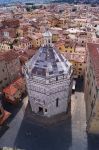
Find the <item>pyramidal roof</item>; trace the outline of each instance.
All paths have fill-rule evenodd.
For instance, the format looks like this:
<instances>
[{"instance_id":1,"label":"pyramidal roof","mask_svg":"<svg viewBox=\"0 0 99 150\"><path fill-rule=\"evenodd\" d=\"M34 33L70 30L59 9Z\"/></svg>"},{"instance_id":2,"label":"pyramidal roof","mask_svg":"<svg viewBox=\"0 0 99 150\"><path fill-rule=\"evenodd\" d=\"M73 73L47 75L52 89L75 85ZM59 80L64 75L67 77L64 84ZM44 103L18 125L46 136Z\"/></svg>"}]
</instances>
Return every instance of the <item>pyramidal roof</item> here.
<instances>
[{"instance_id":1,"label":"pyramidal roof","mask_svg":"<svg viewBox=\"0 0 99 150\"><path fill-rule=\"evenodd\" d=\"M28 71L29 74L39 76L45 78L54 76L58 76L64 74L68 74L70 72L71 68L71 63L65 59L63 55L61 54L60 53L58 50L51 46L46 45L46 46L41 47L36 54L36 55L33 56L30 61L26 64Z\"/></svg>"}]
</instances>

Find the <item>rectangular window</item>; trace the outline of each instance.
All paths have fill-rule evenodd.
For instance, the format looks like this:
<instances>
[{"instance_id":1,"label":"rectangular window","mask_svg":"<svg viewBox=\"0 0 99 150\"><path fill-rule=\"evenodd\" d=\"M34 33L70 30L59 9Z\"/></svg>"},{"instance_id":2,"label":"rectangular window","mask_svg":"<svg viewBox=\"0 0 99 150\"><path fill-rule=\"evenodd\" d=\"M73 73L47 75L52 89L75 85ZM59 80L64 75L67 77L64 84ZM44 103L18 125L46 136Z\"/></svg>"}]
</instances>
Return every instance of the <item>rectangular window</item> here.
<instances>
[{"instance_id":1,"label":"rectangular window","mask_svg":"<svg viewBox=\"0 0 99 150\"><path fill-rule=\"evenodd\" d=\"M2 115L2 111L0 109L0 115Z\"/></svg>"},{"instance_id":2,"label":"rectangular window","mask_svg":"<svg viewBox=\"0 0 99 150\"><path fill-rule=\"evenodd\" d=\"M2 81L0 81L0 84L2 84Z\"/></svg>"},{"instance_id":3,"label":"rectangular window","mask_svg":"<svg viewBox=\"0 0 99 150\"><path fill-rule=\"evenodd\" d=\"M45 109L45 112L47 112L47 109Z\"/></svg>"},{"instance_id":4,"label":"rectangular window","mask_svg":"<svg viewBox=\"0 0 99 150\"><path fill-rule=\"evenodd\" d=\"M93 110L94 104L94 102L92 101L91 106Z\"/></svg>"},{"instance_id":5,"label":"rectangular window","mask_svg":"<svg viewBox=\"0 0 99 150\"><path fill-rule=\"evenodd\" d=\"M56 75L56 81L58 81L58 77Z\"/></svg>"},{"instance_id":6,"label":"rectangular window","mask_svg":"<svg viewBox=\"0 0 99 150\"><path fill-rule=\"evenodd\" d=\"M91 95L91 90L90 88L89 94Z\"/></svg>"},{"instance_id":7,"label":"rectangular window","mask_svg":"<svg viewBox=\"0 0 99 150\"><path fill-rule=\"evenodd\" d=\"M79 70L82 70L82 68L79 68Z\"/></svg>"},{"instance_id":8,"label":"rectangular window","mask_svg":"<svg viewBox=\"0 0 99 150\"><path fill-rule=\"evenodd\" d=\"M56 107L58 107L58 105L59 99L57 97L56 102Z\"/></svg>"}]
</instances>

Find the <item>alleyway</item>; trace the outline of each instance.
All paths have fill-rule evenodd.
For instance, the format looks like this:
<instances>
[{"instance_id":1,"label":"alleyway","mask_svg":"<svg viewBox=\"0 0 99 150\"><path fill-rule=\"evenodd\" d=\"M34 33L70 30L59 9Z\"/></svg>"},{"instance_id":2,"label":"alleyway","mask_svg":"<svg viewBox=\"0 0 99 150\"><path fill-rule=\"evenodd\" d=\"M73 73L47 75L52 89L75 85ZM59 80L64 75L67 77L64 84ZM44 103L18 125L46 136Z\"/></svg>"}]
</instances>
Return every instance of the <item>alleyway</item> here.
<instances>
[{"instance_id":1,"label":"alleyway","mask_svg":"<svg viewBox=\"0 0 99 150\"><path fill-rule=\"evenodd\" d=\"M74 150L85 150L85 149L87 150L87 145L88 147L87 143L88 145L86 130L86 113L85 109L84 94L81 92L75 92L74 96L73 94L72 97L71 110L72 118L71 116L72 136L72 144L71 149Z\"/></svg>"}]
</instances>

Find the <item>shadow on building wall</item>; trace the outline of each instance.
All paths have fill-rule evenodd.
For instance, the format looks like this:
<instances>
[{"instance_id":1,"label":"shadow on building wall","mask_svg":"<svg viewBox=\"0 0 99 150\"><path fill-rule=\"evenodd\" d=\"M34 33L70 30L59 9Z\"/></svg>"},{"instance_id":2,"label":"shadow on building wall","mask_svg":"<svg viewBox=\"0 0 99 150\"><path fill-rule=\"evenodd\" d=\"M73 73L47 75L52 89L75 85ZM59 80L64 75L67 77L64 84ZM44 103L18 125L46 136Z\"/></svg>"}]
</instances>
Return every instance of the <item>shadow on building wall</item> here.
<instances>
[{"instance_id":1,"label":"shadow on building wall","mask_svg":"<svg viewBox=\"0 0 99 150\"><path fill-rule=\"evenodd\" d=\"M88 137L88 150L99 150L99 135L94 135L90 134L86 137Z\"/></svg>"}]
</instances>

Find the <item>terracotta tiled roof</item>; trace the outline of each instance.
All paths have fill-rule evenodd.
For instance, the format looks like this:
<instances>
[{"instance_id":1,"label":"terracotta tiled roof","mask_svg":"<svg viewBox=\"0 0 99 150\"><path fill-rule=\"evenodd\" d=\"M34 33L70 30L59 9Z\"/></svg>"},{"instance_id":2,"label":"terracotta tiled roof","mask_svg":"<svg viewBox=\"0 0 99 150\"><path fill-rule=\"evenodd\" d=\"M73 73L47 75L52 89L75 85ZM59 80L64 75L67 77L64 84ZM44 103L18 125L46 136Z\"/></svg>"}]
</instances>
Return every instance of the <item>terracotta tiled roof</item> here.
<instances>
[{"instance_id":1,"label":"terracotta tiled roof","mask_svg":"<svg viewBox=\"0 0 99 150\"><path fill-rule=\"evenodd\" d=\"M55 43L55 47L58 47L65 44L65 40L61 40L57 41L57 43Z\"/></svg>"},{"instance_id":2,"label":"terracotta tiled roof","mask_svg":"<svg viewBox=\"0 0 99 150\"><path fill-rule=\"evenodd\" d=\"M4 89L3 90L4 93L12 96L16 93L18 89L15 87L13 86L15 85L10 84L12 85L10 85Z\"/></svg>"},{"instance_id":3,"label":"terracotta tiled roof","mask_svg":"<svg viewBox=\"0 0 99 150\"><path fill-rule=\"evenodd\" d=\"M95 76L97 86L99 89L99 44L89 43L88 42L87 46L89 53L92 63Z\"/></svg>"},{"instance_id":4,"label":"terracotta tiled roof","mask_svg":"<svg viewBox=\"0 0 99 150\"><path fill-rule=\"evenodd\" d=\"M20 61L23 65L28 59L28 57L26 56L21 55L22 56L19 56Z\"/></svg>"},{"instance_id":5,"label":"terracotta tiled roof","mask_svg":"<svg viewBox=\"0 0 99 150\"><path fill-rule=\"evenodd\" d=\"M86 58L84 54L74 53L64 52L62 53L65 57L65 58L71 61L75 61L80 63L84 63L86 60Z\"/></svg>"},{"instance_id":6,"label":"terracotta tiled roof","mask_svg":"<svg viewBox=\"0 0 99 150\"><path fill-rule=\"evenodd\" d=\"M24 63L34 55L36 51L36 49L28 49L27 51L26 49L23 53L21 52L20 51L19 58L22 64L23 63Z\"/></svg>"},{"instance_id":7,"label":"terracotta tiled roof","mask_svg":"<svg viewBox=\"0 0 99 150\"><path fill-rule=\"evenodd\" d=\"M31 57L35 54L36 50L37 49L29 49L25 51L26 54L30 57Z\"/></svg>"},{"instance_id":8,"label":"terracotta tiled roof","mask_svg":"<svg viewBox=\"0 0 99 150\"><path fill-rule=\"evenodd\" d=\"M19 89L21 89L24 82L23 78L19 77L21 78L19 78L16 80L11 84L5 88L4 87L3 92L9 95L13 96L18 90Z\"/></svg>"},{"instance_id":9,"label":"terracotta tiled roof","mask_svg":"<svg viewBox=\"0 0 99 150\"><path fill-rule=\"evenodd\" d=\"M42 34L40 33L34 33L31 37L31 38L36 39L38 39L42 38Z\"/></svg>"},{"instance_id":10,"label":"terracotta tiled roof","mask_svg":"<svg viewBox=\"0 0 99 150\"><path fill-rule=\"evenodd\" d=\"M0 125L4 125L2 124L8 119L11 114L11 113L5 110L4 111L4 115L2 119L0 121Z\"/></svg>"},{"instance_id":11,"label":"terracotta tiled roof","mask_svg":"<svg viewBox=\"0 0 99 150\"><path fill-rule=\"evenodd\" d=\"M19 20L15 19L6 19L8 20L3 20L2 23L4 27L8 26L9 27L18 27L19 25Z\"/></svg>"},{"instance_id":12,"label":"terracotta tiled roof","mask_svg":"<svg viewBox=\"0 0 99 150\"><path fill-rule=\"evenodd\" d=\"M18 55L15 51L11 50L6 52L1 52L0 55L0 59L4 60L8 62L12 61L12 60L17 58L18 56Z\"/></svg>"},{"instance_id":13,"label":"terracotta tiled roof","mask_svg":"<svg viewBox=\"0 0 99 150\"><path fill-rule=\"evenodd\" d=\"M18 42L13 45L18 46L21 44L26 44L32 41L31 38L27 37L23 38L25 37L21 37L18 41Z\"/></svg>"}]
</instances>

